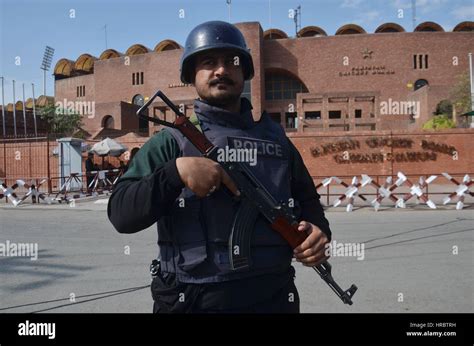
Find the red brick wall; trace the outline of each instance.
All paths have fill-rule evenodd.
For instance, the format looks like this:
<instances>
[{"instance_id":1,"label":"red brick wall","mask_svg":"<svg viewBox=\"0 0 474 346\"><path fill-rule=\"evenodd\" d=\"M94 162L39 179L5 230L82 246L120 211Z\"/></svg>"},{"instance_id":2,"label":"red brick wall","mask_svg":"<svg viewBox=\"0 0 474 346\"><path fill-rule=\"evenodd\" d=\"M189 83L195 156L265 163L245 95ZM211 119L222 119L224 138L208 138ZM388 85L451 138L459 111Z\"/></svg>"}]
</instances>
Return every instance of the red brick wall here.
<instances>
[{"instance_id":1,"label":"red brick wall","mask_svg":"<svg viewBox=\"0 0 474 346\"><path fill-rule=\"evenodd\" d=\"M17 179L21 179L30 184L32 179L42 179L48 177L48 161L49 159L50 175L52 179L52 188L57 189L59 184L59 180L55 178L59 175L58 156L53 155L53 149L59 144L55 141L49 141L49 152L46 140L39 140L33 141L29 141L5 142L0 144L0 180L5 181L8 186L12 186ZM42 187L42 191L48 188L46 182Z\"/></svg>"},{"instance_id":2,"label":"red brick wall","mask_svg":"<svg viewBox=\"0 0 474 346\"><path fill-rule=\"evenodd\" d=\"M262 28L258 22L252 22L250 23L240 23L236 25L242 32L246 39L246 42L251 52L255 70L255 74L251 82L251 88L252 104L254 108L254 119L259 120L262 111L262 107L264 100L264 69L261 68L264 58L263 43L262 45L263 33Z\"/></svg>"},{"instance_id":3,"label":"red brick wall","mask_svg":"<svg viewBox=\"0 0 474 346\"><path fill-rule=\"evenodd\" d=\"M371 175L385 175L396 174L399 170L406 174L421 175L438 174L445 172L452 174L474 173L474 156L471 151L474 129L454 129L437 132L428 132L384 131L376 134L366 131L349 135L345 132L335 132L324 134L300 134L292 133L288 135L299 151L311 175L324 177L335 176L350 176L365 173ZM16 179L44 178L48 176L47 167L47 143L43 141L0 143L0 179L4 180L5 175L9 186ZM131 138L120 142L129 148L129 152L118 158L106 158L113 166L118 167L121 160L127 163L131 149L141 147L148 138ZM57 146L57 142L50 141L49 155L50 165L50 174L53 178L58 176L58 157L52 154L53 149ZM379 154L385 155L382 162L374 163L360 163L352 162L356 157L375 154L375 158ZM390 147L388 143L371 149L366 142L375 143L374 138L378 140L388 139L399 140L393 144L399 147ZM334 155L344 155L345 150L349 156L349 161L337 163ZM423 139L430 145L437 145L436 150L421 147ZM341 146L349 143L356 147L358 142L359 148L352 149ZM458 160L453 160L452 149L457 152ZM411 148L399 148L407 143L411 143ZM53 180L53 189L57 188L58 180ZM102 161L96 157L96 163L100 165ZM387 159L391 154L394 160ZM404 162L403 159L410 160L418 160Z\"/></svg>"},{"instance_id":4,"label":"red brick wall","mask_svg":"<svg viewBox=\"0 0 474 346\"><path fill-rule=\"evenodd\" d=\"M313 176L359 175L363 173L377 175L396 174L399 170L406 174L418 174L423 175L445 173L474 173L474 156L472 152L473 129L455 129L436 132L383 131L376 133L366 131L349 135L343 132L327 134L292 134L288 135L301 154L310 173ZM400 140L391 147L389 143L371 148L366 142L374 138L380 142L384 139ZM367 158L360 155L370 155L373 160L381 159L380 154L384 156L383 161L371 163L363 162L356 162L358 158L362 161ZM436 151L421 147L423 139L430 145L437 144ZM453 149L457 152L457 160L453 160ZM411 147L401 147L408 144L411 140ZM373 141L369 143L377 143Z\"/></svg>"}]
</instances>

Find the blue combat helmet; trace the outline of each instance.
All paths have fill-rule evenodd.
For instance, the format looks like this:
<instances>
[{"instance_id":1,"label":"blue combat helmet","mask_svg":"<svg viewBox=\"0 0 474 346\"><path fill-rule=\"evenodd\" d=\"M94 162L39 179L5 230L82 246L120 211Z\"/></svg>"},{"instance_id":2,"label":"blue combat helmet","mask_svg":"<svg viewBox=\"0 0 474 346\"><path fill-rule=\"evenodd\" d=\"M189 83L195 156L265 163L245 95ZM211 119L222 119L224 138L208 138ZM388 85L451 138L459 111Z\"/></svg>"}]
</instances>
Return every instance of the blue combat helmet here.
<instances>
[{"instance_id":1,"label":"blue combat helmet","mask_svg":"<svg viewBox=\"0 0 474 346\"><path fill-rule=\"evenodd\" d=\"M237 27L229 23L221 21L210 21L201 24L194 28L187 37L183 54L181 58L180 68L181 74L180 78L183 83L194 83L194 57L199 53L216 49L233 49L239 54L242 64L245 80L251 79L254 75L254 69L253 62L250 51L247 47L244 36Z\"/></svg>"}]
</instances>

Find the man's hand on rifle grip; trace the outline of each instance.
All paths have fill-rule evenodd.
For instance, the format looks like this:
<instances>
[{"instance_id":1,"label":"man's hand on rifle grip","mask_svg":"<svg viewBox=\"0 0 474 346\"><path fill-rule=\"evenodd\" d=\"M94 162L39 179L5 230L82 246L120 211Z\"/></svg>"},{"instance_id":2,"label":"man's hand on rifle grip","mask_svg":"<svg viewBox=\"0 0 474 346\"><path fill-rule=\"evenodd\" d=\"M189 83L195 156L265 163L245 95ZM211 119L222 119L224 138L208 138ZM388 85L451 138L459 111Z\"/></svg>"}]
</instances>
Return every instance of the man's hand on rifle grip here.
<instances>
[{"instance_id":1,"label":"man's hand on rifle grip","mask_svg":"<svg viewBox=\"0 0 474 346\"><path fill-rule=\"evenodd\" d=\"M298 227L298 231L305 232L308 234L308 237L298 246L294 249L294 256L299 263L300 261L303 265L311 267L318 265L328 260L329 256L326 256L326 248L325 246L329 241L326 235L316 226L309 222L305 221L301 221Z\"/></svg>"},{"instance_id":2,"label":"man's hand on rifle grip","mask_svg":"<svg viewBox=\"0 0 474 346\"><path fill-rule=\"evenodd\" d=\"M207 158L197 157L181 157L176 159L176 167L181 179L185 185L199 197L206 197L221 187L221 183L225 185L229 190L237 196L241 195L236 185L229 176L219 164Z\"/></svg>"}]
</instances>

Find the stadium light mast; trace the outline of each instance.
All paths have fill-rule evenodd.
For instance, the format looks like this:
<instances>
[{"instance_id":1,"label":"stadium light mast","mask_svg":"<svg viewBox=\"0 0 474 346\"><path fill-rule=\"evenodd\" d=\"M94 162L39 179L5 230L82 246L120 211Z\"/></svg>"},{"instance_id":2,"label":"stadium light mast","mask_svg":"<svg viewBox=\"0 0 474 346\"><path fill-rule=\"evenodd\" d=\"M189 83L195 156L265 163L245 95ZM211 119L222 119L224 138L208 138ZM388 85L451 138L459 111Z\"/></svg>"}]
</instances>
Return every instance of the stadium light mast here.
<instances>
[{"instance_id":1,"label":"stadium light mast","mask_svg":"<svg viewBox=\"0 0 474 346\"><path fill-rule=\"evenodd\" d=\"M412 0L411 4L412 10L412 19L413 31L416 27L416 0Z\"/></svg>"},{"instance_id":2,"label":"stadium light mast","mask_svg":"<svg viewBox=\"0 0 474 346\"><path fill-rule=\"evenodd\" d=\"M48 46L46 46L45 50L41 67L40 67L43 71L43 95L47 96L46 95L46 71L50 70L53 55L54 53L54 49Z\"/></svg>"},{"instance_id":3,"label":"stadium light mast","mask_svg":"<svg viewBox=\"0 0 474 346\"><path fill-rule=\"evenodd\" d=\"M228 6L228 21L230 24L231 20L231 0L226 0L226 2Z\"/></svg>"},{"instance_id":4,"label":"stadium light mast","mask_svg":"<svg viewBox=\"0 0 474 346\"><path fill-rule=\"evenodd\" d=\"M295 28L296 34L295 32L295 37L298 37L298 33L301 28L301 5L299 5L294 11L294 17L293 17L295 24Z\"/></svg>"}]
</instances>

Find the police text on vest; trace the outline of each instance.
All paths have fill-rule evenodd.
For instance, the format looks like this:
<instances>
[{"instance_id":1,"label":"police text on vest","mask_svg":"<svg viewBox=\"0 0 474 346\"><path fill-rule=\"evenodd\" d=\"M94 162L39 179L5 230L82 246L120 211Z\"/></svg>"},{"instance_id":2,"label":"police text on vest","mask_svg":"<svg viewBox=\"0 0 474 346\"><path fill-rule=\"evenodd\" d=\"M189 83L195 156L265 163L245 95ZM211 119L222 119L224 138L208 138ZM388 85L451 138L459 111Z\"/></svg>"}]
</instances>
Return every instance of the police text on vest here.
<instances>
[{"instance_id":1,"label":"police text on vest","mask_svg":"<svg viewBox=\"0 0 474 346\"><path fill-rule=\"evenodd\" d=\"M270 157L277 158L283 158L283 149L281 144L271 141L252 138L234 137L228 137L228 141L231 147L238 149L253 149L257 150L257 155L260 156Z\"/></svg>"}]
</instances>

